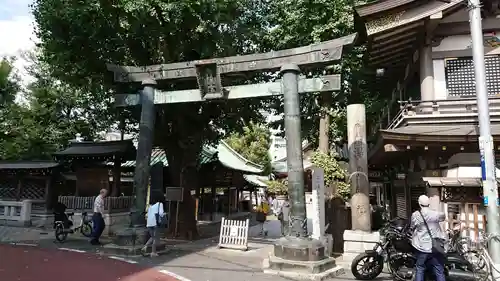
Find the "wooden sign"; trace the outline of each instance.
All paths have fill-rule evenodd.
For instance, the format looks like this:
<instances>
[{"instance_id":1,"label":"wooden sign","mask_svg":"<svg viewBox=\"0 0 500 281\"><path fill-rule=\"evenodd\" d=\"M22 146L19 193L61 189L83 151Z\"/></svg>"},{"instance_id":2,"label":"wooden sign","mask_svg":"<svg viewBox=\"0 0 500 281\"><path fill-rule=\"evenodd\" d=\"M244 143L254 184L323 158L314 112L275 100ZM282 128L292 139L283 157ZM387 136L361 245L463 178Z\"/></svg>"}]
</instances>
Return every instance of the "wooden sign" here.
<instances>
[{"instance_id":1,"label":"wooden sign","mask_svg":"<svg viewBox=\"0 0 500 281\"><path fill-rule=\"evenodd\" d=\"M184 201L183 200L183 188L181 187L166 187L166 190L165 197L167 201L180 202Z\"/></svg>"}]
</instances>

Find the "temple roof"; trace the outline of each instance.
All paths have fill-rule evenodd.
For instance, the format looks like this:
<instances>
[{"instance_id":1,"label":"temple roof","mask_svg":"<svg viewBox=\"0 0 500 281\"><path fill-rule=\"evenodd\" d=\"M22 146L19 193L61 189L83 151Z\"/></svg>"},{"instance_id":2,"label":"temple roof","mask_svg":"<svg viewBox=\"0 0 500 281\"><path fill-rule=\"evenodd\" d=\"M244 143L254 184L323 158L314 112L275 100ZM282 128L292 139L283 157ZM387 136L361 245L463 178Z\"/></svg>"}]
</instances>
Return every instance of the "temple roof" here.
<instances>
[{"instance_id":1,"label":"temple roof","mask_svg":"<svg viewBox=\"0 0 500 281\"><path fill-rule=\"evenodd\" d=\"M132 140L126 140L122 141L114 141L92 142L88 141L78 142L72 142L69 147L62 151L54 153L55 158L79 158L106 157L110 157L119 156L125 160L134 159L136 150L133 144Z\"/></svg>"},{"instance_id":2,"label":"temple roof","mask_svg":"<svg viewBox=\"0 0 500 281\"><path fill-rule=\"evenodd\" d=\"M375 76L374 70L379 69L385 69L384 77L376 77L377 84L381 87L394 86L398 79L405 78L412 73L410 66L413 63L418 61L418 50L421 46L424 38L426 27L429 28L429 21L435 19L433 24L437 25L440 19L445 17L463 8L463 3L466 0L451 0L447 1L433 0L424 1L408 0L381 0L356 7L356 11L365 23L368 44L366 69L370 77Z\"/></svg>"},{"instance_id":3,"label":"temple roof","mask_svg":"<svg viewBox=\"0 0 500 281\"><path fill-rule=\"evenodd\" d=\"M234 150L224 141L220 141L217 147L205 146L202 151L199 160L200 165L216 161L218 161L224 166L231 169L254 174L259 174L263 172L263 167L248 160ZM168 166L168 161L163 149L153 149L150 164L153 165L160 162L164 164L164 166ZM135 161L127 161L121 167L135 167Z\"/></svg>"},{"instance_id":4,"label":"temple roof","mask_svg":"<svg viewBox=\"0 0 500 281\"><path fill-rule=\"evenodd\" d=\"M393 129L381 130L381 135L384 140L395 140L422 141L453 142L476 141L479 135L479 128L477 124L452 124L442 125L430 124L428 125L410 125ZM500 124L491 124L491 132L495 139L500 138Z\"/></svg>"},{"instance_id":5,"label":"temple roof","mask_svg":"<svg viewBox=\"0 0 500 281\"><path fill-rule=\"evenodd\" d=\"M51 169L56 167L59 166L59 163L50 161L13 161L11 162L7 161L4 161L0 162L0 170L32 170Z\"/></svg>"},{"instance_id":6,"label":"temple roof","mask_svg":"<svg viewBox=\"0 0 500 281\"><path fill-rule=\"evenodd\" d=\"M244 179L249 183L255 186L260 187L267 187L266 180L267 182L268 178L264 176L252 175L243 175Z\"/></svg>"}]
</instances>

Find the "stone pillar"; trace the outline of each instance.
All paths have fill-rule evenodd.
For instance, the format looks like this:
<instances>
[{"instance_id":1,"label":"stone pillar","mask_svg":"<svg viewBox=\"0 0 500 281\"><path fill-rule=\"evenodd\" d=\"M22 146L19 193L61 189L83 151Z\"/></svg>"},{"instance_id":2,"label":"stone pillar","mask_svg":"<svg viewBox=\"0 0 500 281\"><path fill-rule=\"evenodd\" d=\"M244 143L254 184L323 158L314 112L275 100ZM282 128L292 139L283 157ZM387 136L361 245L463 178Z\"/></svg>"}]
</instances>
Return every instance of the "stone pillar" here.
<instances>
[{"instance_id":1,"label":"stone pillar","mask_svg":"<svg viewBox=\"0 0 500 281\"><path fill-rule=\"evenodd\" d=\"M284 65L281 69L282 78L281 83L281 89L284 96L285 130L287 141L288 190L291 206L290 225L291 229L286 236L278 240L274 246L274 255L270 255L263 263L264 272L296 280L322 280L339 275L342 271L341 267L336 266L335 259L325 255L325 248L319 240L307 237L307 223L304 184L304 171L303 167L300 110L298 91L298 80L300 71L297 65Z\"/></svg>"},{"instance_id":2,"label":"stone pillar","mask_svg":"<svg viewBox=\"0 0 500 281\"><path fill-rule=\"evenodd\" d=\"M112 189L111 196L116 197L120 196L121 180L121 159L117 157L116 159L115 157L114 164L112 173L113 175L113 187Z\"/></svg>"},{"instance_id":3,"label":"stone pillar","mask_svg":"<svg viewBox=\"0 0 500 281\"><path fill-rule=\"evenodd\" d=\"M366 117L364 104L352 104L347 106L348 152L349 150L349 180L351 187L352 196L351 200L352 222L352 230L359 230L367 232L371 232L371 214L369 200L369 186L367 160L366 125Z\"/></svg>"},{"instance_id":4,"label":"stone pillar","mask_svg":"<svg viewBox=\"0 0 500 281\"><path fill-rule=\"evenodd\" d=\"M432 54L432 48L430 42L426 42L426 43L420 50L419 62L420 64L420 80L421 98L419 98L423 101L431 101L435 99L434 92L434 76ZM424 108L426 109L433 110L430 108Z\"/></svg>"},{"instance_id":5,"label":"stone pillar","mask_svg":"<svg viewBox=\"0 0 500 281\"><path fill-rule=\"evenodd\" d=\"M322 241L325 231L325 226L326 222L325 215L325 194L324 177L324 173L323 169L314 166L312 176L312 203L313 207L312 222L312 238Z\"/></svg>"},{"instance_id":6,"label":"stone pillar","mask_svg":"<svg viewBox=\"0 0 500 281\"><path fill-rule=\"evenodd\" d=\"M134 214L133 223L140 226L144 225L144 217L141 213L145 210L146 204L147 190L149 182L150 170L150 162L153 143L153 138L155 119L156 114L154 104L154 96L156 81L151 79L147 79L142 82L143 90L141 93L141 115L139 127L139 134L136 161L136 165L134 173L134 192L136 196L134 204Z\"/></svg>"},{"instance_id":7,"label":"stone pillar","mask_svg":"<svg viewBox=\"0 0 500 281\"><path fill-rule=\"evenodd\" d=\"M295 65L287 65L282 67L281 71L282 75L282 92L284 96L284 104L286 144L288 171L288 192L291 204L291 213L290 222L291 224L290 235L299 238L303 238L307 236L307 224L304 228L304 222L306 219L306 215L304 183L304 171L303 164L300 110L298 92L298 79L300 71L299 67Z\"/></svg>"}]
</instances>

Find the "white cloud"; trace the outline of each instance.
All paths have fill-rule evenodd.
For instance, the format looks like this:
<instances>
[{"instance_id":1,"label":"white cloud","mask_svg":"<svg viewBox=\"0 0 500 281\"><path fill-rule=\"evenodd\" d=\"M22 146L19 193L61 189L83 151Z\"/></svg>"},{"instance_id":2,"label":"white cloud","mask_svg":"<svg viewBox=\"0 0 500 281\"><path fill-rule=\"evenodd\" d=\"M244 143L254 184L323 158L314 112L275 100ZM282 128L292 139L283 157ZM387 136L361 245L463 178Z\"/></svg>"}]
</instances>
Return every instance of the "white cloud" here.
<instances>
[{"instance_id":1,"label":"white cloud","mask_svg":"<svg viewBox=\"0 0 500 281\"><path fill-rule=\"evenodd\" d=\"M31 82L34 79L26 73L26 67L29 66L29 62L22 58L22 53L33 49L35 45L36 39L34 32L34 21L29 9L28 4L25 0L0 0L0 53L0 58L4 56L14 56L17 58L14 64L15 72L21 77L22 85L25 86ZM19 94L17 100L19 101L23 101L22 93Z\"/></svg>"},{"instance_id":2,"label":"white cloud","mask_svg":"<svg viewBox=\"0 0 500 281\"><path fill-rule=\"evenodd\" d=\"M34 47L34 22L32 16L17 16L10 19L4 20L0 20L0 37L2 42L0 45L0 55L15 55L19 53L22 49L23 51L31 49Z\"/></svg>"}]
</instances>

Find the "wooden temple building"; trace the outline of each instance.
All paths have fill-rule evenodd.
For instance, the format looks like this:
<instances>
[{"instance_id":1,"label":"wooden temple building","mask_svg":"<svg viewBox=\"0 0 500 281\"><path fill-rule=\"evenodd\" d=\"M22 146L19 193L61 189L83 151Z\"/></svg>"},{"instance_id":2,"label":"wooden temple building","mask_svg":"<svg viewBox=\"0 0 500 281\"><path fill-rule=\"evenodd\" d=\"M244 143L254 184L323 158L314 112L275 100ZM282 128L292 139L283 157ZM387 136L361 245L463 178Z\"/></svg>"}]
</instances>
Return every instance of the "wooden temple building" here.
<instances>
[{"instance_id":1,"label":"wooden temple building","mask_svg":"<svg viewBox=\"0 0 500 281\"><path fill-rule=\"evenodd\" d=\"M262 180L263 167L257 164L250 162L234 150L225 141L220 141L216 147L208 146L204 147L199 158L199 185L197 189L191 191L192 195L197 200L197 212L199 220L212 220L220 214L226 214L236 213L242 211L249 211L253 196L257 196L255 191L260 187L265 187L265 183ZM160 149L153 149L150 165L161 163L164 165L164 187L172 186L170 183L168 169L168 161L164 150ZM125 181L133 181L133 170L135 166L135 161L127 161L122 166L123 172L127 174L124 178ZM245 193L251 196L242 196Z\"/></svg>"},{"instance_id":2,"label":"wooden temple building","mask_svg":"<svg viewBox=\"0 0 500 281\"><path fill-rule=\"evenodd\" d=\"M379 92L388 101L377 122L372 122L367 134L369 138L369 170L378 176L370 180L380 182L386 191L383 198L392 216L407 218L418 206L416 199L423 194L428 194L431 199L431 207L445 211L448 216L449 224L459 222L477 234L477 229L484 229L484 211L479 163L477 107L475 93L475 84L467 1L455 0L446 1L432 0L378 0L356 8L357 14L364 21L368 38L367 62L365 73L370 78L371 88ZM500 21L498 9L493 9L492 1L484 0L483 5L483 19L484 47L488 92L490 99L491 128L496 151L500 150L500 63Z\"/></svg>"},{"instance_id":3,"label":"wooden temple building","mask_svg":"<svg viewBox=\"0 0 500 281\"><path fill-rule=\"evenodd\" d=\"M32 202L32 216L51 216L54 204L58 201L65 203L70 210L92 209L94 198L102 188L108 189L110 194L105 203L110 213L128 211L133 201L133 176L136 150L131 140L123 141L83 142L73 142L65 149L54 154L55 161L0 162L0 201L10 202L28 200ZM251 210L252 197L257 198L257 189L265 186L266 177L262 175L263 167L247 160L231 148L222 140L216 147L205 146L199 158L199 187L192 191L192 196L196 199L198 220L213 220L224 215ZM163 186L165 190L170 184L167 158L164 150L154 148L151 159L151 165L162 162L164 169ZM244 191L248 196L243 196Z\"/></svg>"}]
</instances>

